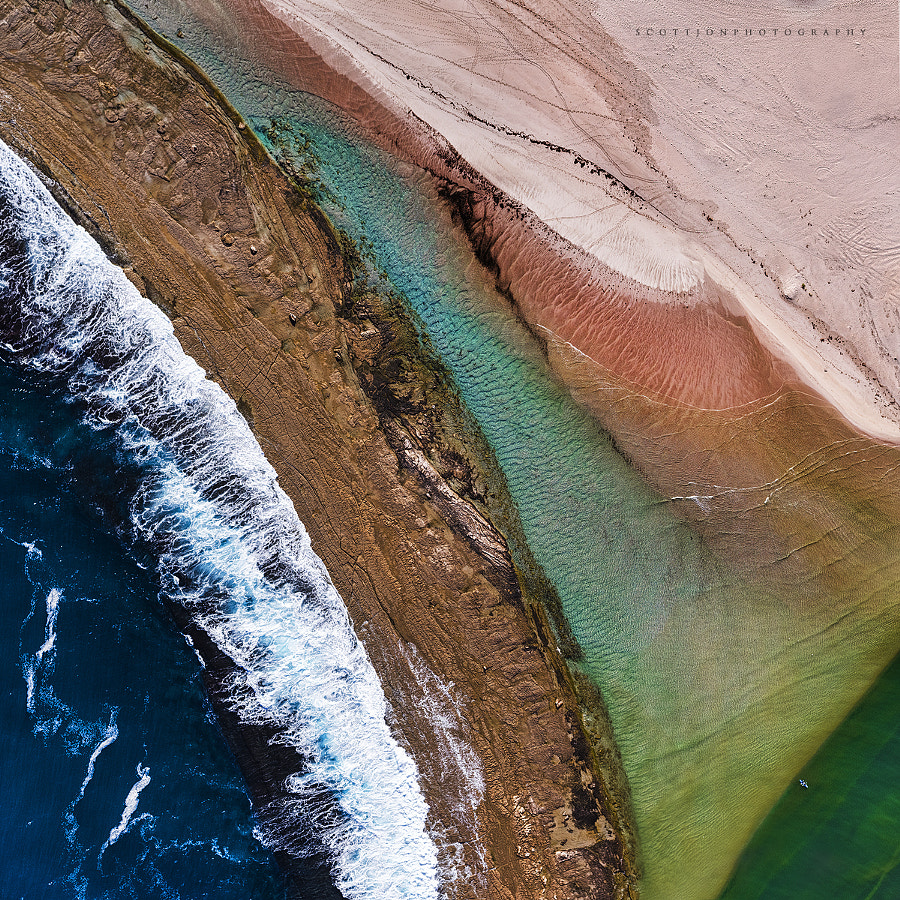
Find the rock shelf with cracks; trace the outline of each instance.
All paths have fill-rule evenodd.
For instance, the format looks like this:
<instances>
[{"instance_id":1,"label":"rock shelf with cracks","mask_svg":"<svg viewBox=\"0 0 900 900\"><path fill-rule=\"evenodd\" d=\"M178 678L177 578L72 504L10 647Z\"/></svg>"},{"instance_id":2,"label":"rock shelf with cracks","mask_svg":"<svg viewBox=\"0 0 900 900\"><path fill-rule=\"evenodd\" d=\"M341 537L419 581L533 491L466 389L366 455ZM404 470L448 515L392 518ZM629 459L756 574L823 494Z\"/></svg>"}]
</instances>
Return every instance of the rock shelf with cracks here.
<instances>
[{"instance_id":1,"label":"rock shelf with cracks","mask_svg":"<svg viewBox=\"0 0 900 900\"><path fill-rule=\"evenodd\" d=\"M383 379L378 348L398 349L405 325L370 296L364 311L347 312L348 271L335 234L320 212L278 171L224 99L186 58L177 59L150 33L113 5L41 3L32 11L10 3L0 6L2 137L51 179L58 199L100 242L141 291L166 310L183 345L236 400L293 501L351 614L395 710L390 726L417 760L447 883L459 898L580 895L612 896L631 879L621 842L602 825L613 813L607 808L567 674L550 647L549 627L523 598L502 541L475 506L460 472L474 465L440 442L449 427L429 419L429 402L405 402L402 425L382 424L357 371ZM224 722L258 803L281 788L270 779L266 736L246 733L225 714ZM473 806L474 761L465 756L469 742L484 773L484 800ZM433 446L407 436L415 423L418 433L439 435ZM428 395L449 410L437 386ZM423 665L439 676L423 683ZM397 451L384 435L396 430Z\"/></svg>"}]
</instances>

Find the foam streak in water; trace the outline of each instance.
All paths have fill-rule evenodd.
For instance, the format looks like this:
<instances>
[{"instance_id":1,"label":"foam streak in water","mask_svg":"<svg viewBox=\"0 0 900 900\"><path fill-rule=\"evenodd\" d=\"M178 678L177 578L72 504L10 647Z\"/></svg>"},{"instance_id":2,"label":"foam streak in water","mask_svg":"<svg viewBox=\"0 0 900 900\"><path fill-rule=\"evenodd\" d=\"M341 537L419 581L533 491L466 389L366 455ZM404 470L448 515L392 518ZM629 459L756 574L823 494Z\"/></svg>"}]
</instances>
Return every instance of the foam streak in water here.
<instances>
[{"instance_id":1,"label":"foam streak in water","mask_svg":"<svg viewBox=\"0 0 900 900\"><path fill-rule=\"evenodd\" d=\"M78 824L75 814L75 808L83 799L87 788L93 778L96 763L102 752L118 739L118 729L116 724L117 708L110 711L110 718L105 732L91 752L85 776L80 787L79 793L66 809L63 818L63 822L67 839L70 845L74 845L78 828Z\"/></svg>"},{"instance_id":2,"label":"foam streak in water","mask_svg":"<svg viewBox=\"0 0 900 900\"><path fill-rule=\"evenodd\" d=\"M411 671L419 696L417 700L428 712L438 750L430 761L429 780L439 784L445 801L453 806L453 833L444 833L438 843L442 871L450 873L454 881L463 882L477 890L480 895L487 890L486 873L488 866L483 847L479 840L478 810L484 798L485 788L484 774L480 759L467 739L464 715L450 685L439 678L428 666L413 646L401 643L399 648Z\"/></svg>"},{"instance_id":3,"label":"foam streak in water","mask_svg":"<svg viewBox=\"0 0 900 900\"><path fill-rule=\"evenodd\" d=\"M60 596L60 592L54 588L48 594L46 600L46 612L45 641L36 653L36 661L39 665L45 654L53 650L56 638L56 625Z\"/></svg>"},{"instance_id":4,"label":"foam streak in water","mask_svg":"<svg viewBox=\"0 0 900 900\"><path fill-rule=\"evenodd\" d=\"M72 805L73 808L84 797L84 793L93 776L96 762L102 752L116 740L118 736L118 730L116 724L116 710L112 710L110 717L110 722L104 735L93 750L89 759L86 775L83 781L78 795Z\"/></svg>"},{"instance_id":5,"label":"foam streak in water","mask_svg":"<svg viewBox=\"0 0 900 900\"><path fill-rule=\"evenodd\" d=\"M179 605L236 665L229 689L233 708L242 721L271 727L304 763L286 779L286 796L277 809L262 810L264 839L282 848L300 832L320 840L332 859L336 885L349 900L430 900L439 894L437 850L425 827L427 812L412 758L394 740L385 721L386 703L379 680L349 621L347 612L293 507L233 402L180 348L169 320L137 291L85 233L67 218L30 170L4 146L0 145L0 324L0 356L66 387L69 397L84 408L87 423L108 433L129 465L140 472L124 536L153 550L166 597Z\"/></svg>"},{"instance_id":6,"label":"foam streak in water","mask_svg":"<svg viewBox=\"0 0 900 900\"><path fill-rule=\"evenodd\" d=\"M100 856L127 831L132 821L132 817L138 806L140 793L148 786L151 780L148 768L138 764L136 771L138 779L131 788L126 798L120 822L111 830L108 838L101 848Z\"/></svg>"},{"instance_id":7,"label":"foam streak in water","mask_svg":"<svg viewBox=\"0 0 900 900\"><path fill-rule=\"evenodd\" d=\"M43 643L34 654L23 656L23 672L26 682L26 709L39 722L38 729L48 733L40 721L41 717L35 705L39 700L53 707L58 707L50 681L55 668L55 656L56 626L61 594L57 588L52 588L47 593L45 600L46 617ZM37 604L35 599L28 616L23 624L23 629L36 612ZM53 732L59 727L60 719L56 716L49 731Z\"/></svg>"}]
</instances>

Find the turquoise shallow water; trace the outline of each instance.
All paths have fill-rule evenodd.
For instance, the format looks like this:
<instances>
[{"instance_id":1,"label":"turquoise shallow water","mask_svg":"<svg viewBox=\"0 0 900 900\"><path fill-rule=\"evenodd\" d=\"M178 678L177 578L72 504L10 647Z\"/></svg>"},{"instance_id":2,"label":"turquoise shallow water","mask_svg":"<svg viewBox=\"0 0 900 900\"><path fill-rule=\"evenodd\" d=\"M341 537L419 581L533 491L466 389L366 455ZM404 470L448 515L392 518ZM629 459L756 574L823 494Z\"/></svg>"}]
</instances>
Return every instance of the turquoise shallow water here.
<instances>
[{"instance_id":1,"label":"turquoise shallow water","mask_svg":"<svg viewBox=\"0 0 900 900\"><path fill-rule=\"evenodd\" d=\"M699 540L624 462L611 443L552 381L536 348L518 326L490 307L490 293L466 259L467 249L447 238L453 228L426 178L414 189L388 172L378 154L297 116L294 120L316 147L321 178L340 198L344 224L369 242L378 264L416 312L496 454L521 517L526 541L559 593L568 622L585 656L580 666L600 685L611 713L632 790L647 872L645 896L667 900L712 896L750 829L748 821L762 814L842 711L827 710L817 722L820 692L856 690L852 667L822 665L831 644L814 623L801 623L763 588L734 581L704 552ZM767 666L775 671L770 683L753 684ZM829 883L827 870L816 871L819 892ZM719 865L709 866L709 853L723 855ZM270 123L251 118L261 135ZM806 633L805 646L795 647L797 635ZM704 881L704 868L716 870ZM389 215L372 214L387 207Z\"/></svg>"},{"instance_id":2,"label":"turquoise shallow water","mask_svg":"<svg viewBox=\"0 0 900 900\"><path fill-rule=\"evenodd\" d=\"M172 37L180 27L187 37L178 41L205 69L264 141L275 118L296 131L298 160L308 140L325 205L338 223L370 249L375 264L416 314L494 450L520 514L526 541L557 590L584 657L578 664L599 684L609 707L631 786L646 869L644 887L647 900L687 900L717 895L737 855L757 823L874 676L889 651L864 613L848 617L849 634L830 633L814 610L795 610L761 586L742 583L720 568L688 529L625 463L609 440L551 379L537 345L504 310L427 177L384 156L361 139L327 105L281 86L256 64L242 62L239 50L198 29L180 7L170 16L154 4L154 25ZM824 897L831 888L827 869L819 866L811 877Z\"/></svg>"},{"instance_id":3,"label":"turquoise shallow water","mask_svg":"<svg viewBox=\"0 0 900 900\"><path fill-rule=\"evenodd\" d=\"M702 592L710 577L693 532L677 521L668 508L627 465L610 441L551 379L539 348L527 332L505 313L505 304L494 292L437 195L431 179L395 162L368 144L326 104L307 95L289 91L242 69L233 55L225 64L215 54L214 38L206 38L199 47L187 47L265 142L274 120L291 124L299 146L308 139L310 155L295 158L312 161L321 199L334 220L368 248L375 263L413 309L499 459L523 516L528 542L558 578L561 593L573 599L571 610L577 627L579 610L590 617L591 600L604 590L615 591L618 611L626 614L613 633L603 634L604 616L575 629L597 637L582 648L609 655L609 664L622 665L634 648L657 629L672 604Z\"/></svg>"}]
</instances>

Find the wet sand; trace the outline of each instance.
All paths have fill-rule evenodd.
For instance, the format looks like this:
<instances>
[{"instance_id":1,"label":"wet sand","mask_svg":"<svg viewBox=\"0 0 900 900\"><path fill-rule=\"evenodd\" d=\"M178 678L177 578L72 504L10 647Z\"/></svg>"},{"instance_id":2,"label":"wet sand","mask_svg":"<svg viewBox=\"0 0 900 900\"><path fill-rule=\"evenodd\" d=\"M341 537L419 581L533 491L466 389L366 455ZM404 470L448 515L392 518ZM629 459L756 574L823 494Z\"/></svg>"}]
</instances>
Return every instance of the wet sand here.
<instances>
[{"instance_id":1,"label":"wet sand","mask_svg":"<svg viewBox=\"0 0 900 900\"><path fill-rule=\"evenodd\" d=\"M513 206L528 225L518 239L499 226L525 255L546 250L578 268L579 292L592 320L566 301L571 279L552 280L553 264L541 275L540 308L560 304L559 321L583 320L579 335L560 336L607 365L602 322L610 289L628 313L623 342L614 352L629 361L620 374L704 409L739 399L717 385L745 366L747 338L717 344L725 330L707 327L724 310L804 383L832 403L848 421L880 440L900 441L900 390L895 355L896 250L887 195L896 179L896 20L891 12L853 3L825 3L807 11L713 4L704 7L562 4L546 0L527 8L488 1L435 8L408 1L398 9L360 0L350 4L267 0L261 5L296 31L334 74L308 68L297 82L344 105L421 164L466 189L478 181L485 195ZM637 37L633 21L782 19L797 32L805 17L831 24L830 43L752 44L705 40L673 49L670 38ZM688 349L684 374L651 345L641 373L626 346L655 330L644 318L649 301L694 310L675 319ZM251 17L264 34L279 34L251 1L237 6L237 17ZM856 31L835 43L834 26L855 24ZM872 87L848 97L844 85L862 80ZM799 71L816 72L816 99ZM360 88L385 110L379 114L359 98ZM526 308L525 317L555 331L557 327ZM825 178L830 165L841 177Z\"/></svg>"}]
</instances>

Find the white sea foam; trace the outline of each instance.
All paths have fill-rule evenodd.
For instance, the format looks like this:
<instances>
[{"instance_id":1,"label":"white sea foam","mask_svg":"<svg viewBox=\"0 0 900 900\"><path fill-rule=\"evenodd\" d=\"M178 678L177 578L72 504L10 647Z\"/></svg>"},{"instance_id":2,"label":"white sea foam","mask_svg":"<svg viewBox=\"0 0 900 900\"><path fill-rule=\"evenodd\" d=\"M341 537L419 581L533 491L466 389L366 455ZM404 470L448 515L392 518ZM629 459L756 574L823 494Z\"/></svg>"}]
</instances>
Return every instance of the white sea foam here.
<instances>
[{"instance_id":1,"label":"white sea foam","mask_svg":"<svg viewBox=\"0 0 900 900\"><path fill-rule=\"evenodd\" d=\"M117 709L111 710L110 720L105 733L93 750L89 759L88 765L85 777L81 785L78 795L71 806L74 807L84 796L85 791L93 776L96 762L102 752L118 738L118 730L116 724Z\"/></svg>"},{"instance_id":2,"label":"white sea foam","mask_svg":"<svg viewBox=\"0 0 900 900\"><path fill-rule=\"evenodd\" d=\"M37 652L36 657L37 664L40 664L45 654L52 652L54 649L56 638L56 624L60 599L61 595L58 589L54 588L49 591L45 602L46 610L45 638L44 642Z\"/></svg>"},{"instance_id":3,"label":"white sea foam","mask_svg":"<svg viewBox=\"0 0 900 900\"><path fill-rule=\"evenodd\" d=\"M58 588L41 588L41 579L28 570L28 577L35 589L30 610L23 622L19 648L23 676L26 686L26 708L34 723L33 733L46 741L54 737L60 740L66 753L74 755L82 752L108 730L102 722L87 722L82 720L74 709L56 695L53 682L56 666L57 634L57 621L63 594ZM45 619L42 644L33 653L25 648L26 629L40 607L39 598L44 595ZM40 550L29 551L26 561L36 562L41 559Z\"/></svg>"},{"instance_id":4,"label":"white sea foam","mask_svg":"<svg viewBox=\"0 0 900 900\"><path fill-rule=\"evenodd\" d=\"M486 873L488 868L483 842L480 838L477 811L484 798L485 788L484 775L480 759L469 741L463 710L453 692L453 685L439 678L427 665L413 645L401 644L400 651L410 668L416 687L416 702L426 710L438 750L429 760L428 779L438 785L446 803L453 806L454 812L452 823L443 826L437 840L441 870L447 882L469 884L480 896L487 891Z\"/></svg>"},{"instance_id":5,"label":"white sea foam","mask_svg":"<svg viewBox=\"0 0 900 900\"><path fill-rule=\"evenodd\" d=\"M132 817L137 809L139 802L139 795L149 784L151 780L149 768L138 764L136 771L138 779L131 788L126 798L120 821L116 826L112 828L107 839L100 849L100 856L128 830L132 822Z\"/></svg>"},{"instance_id":6,"label":"white sea foam","mask_svg":"<svg viewBox=\"0 0 900 900\"><path fill-rule=\"evenodd\" d=\"M186 634L184 636L186 642L197 659L201 668L206 668L206 663L202 656L196 647L193 640L190 635Z\"/></svg>"},{"instance_id":7,"label":"white sea foam","mask_svg":"<svg viewBox=\"0 0 900 900\"><path fill-rule=\"evenodd\" d=\"M34 722L33 733L46 741L54 737L61 739L65 752L71 755L78 754L97 740L104 727L101 722L86 722L79 718L75 710L56 696L53 683L56 666L58 614L64 597L58 587L47 587L41 569L42 552L34 543L13 541L26 549L26 575L34 590L29 611L22 622L19 645L20 662L26 689L25 701L26 709ZM41 607L44 611L43 641L35 651L28 648L29 625Z\"/></svg>"},{"instance_id":8,"label":"white sea foam","mask_svg":"<svg viewBox=\"0 0 900 900\"><path fill-rule=\"evenodd\" d=\"M75 815L75 808L84 797L86 789L93 778L96 763L102 752L118 738L118 729L116 723L118 711L115 707L110 713L109 723L99 741L93 749L89 758L87 769L78 794L68 806L63 816L63 822L68 843L72 846L75 842L78 825Z\"/></svg>"},{"instance_id":9,"label":"white sea foam","mask_svg":"<svg viewBox=\"0 0 900 900\"><path fill-rule=\"evenodd\" d=\"M35 653L25 655L23 659L23 672L26 682L26 707L30 714L38 720L40 726L40 717L35 706L38 699L43 700L45 704L55 709L60 705L55 700L49 680L53 673L55 666L56 625L61 595L57 588L52 588L47 592L44 603L46 612L43 643ZM34 615L37 609L37 603L35 598L28 615L23 623L23 629ZM56 732L62 720L56 715L52 720L53 724L49 731Z\"/></svg>"},{"instance_id":10,"label":"white sea foam","mask_svg":"<svg viewBox=\"0 0 900 900\"><path fill-rule=\"evenodd\" d=\"M366 653L354 633L345 608L294 509L232 400L180 349L169 320L139 293L86 234L65 216L29 169L0 143L0 194L12 211L16 239L27 244L27 264L12 262L2 274L28 286L16 322L2 322L15 359L48 377L66 380L71 397L84 405L90 426L106 429L130 459L142 463L144 475L131 506L131 537L151 545L158 558L165 594L182 606L237 666L229 688L233 708L243 722L275 727L280 740L306 762L286 779L284 796L259 812L263 841L297 855L317 836L332 857L337 886L349 900L430 900L440 893L437 850L426 829L427 808L419 787L416 764L389 732L383 691ZM110 833L109 845L126 830L145 782L140 770L119 826Z\"/></svg>"}]
</instances>

